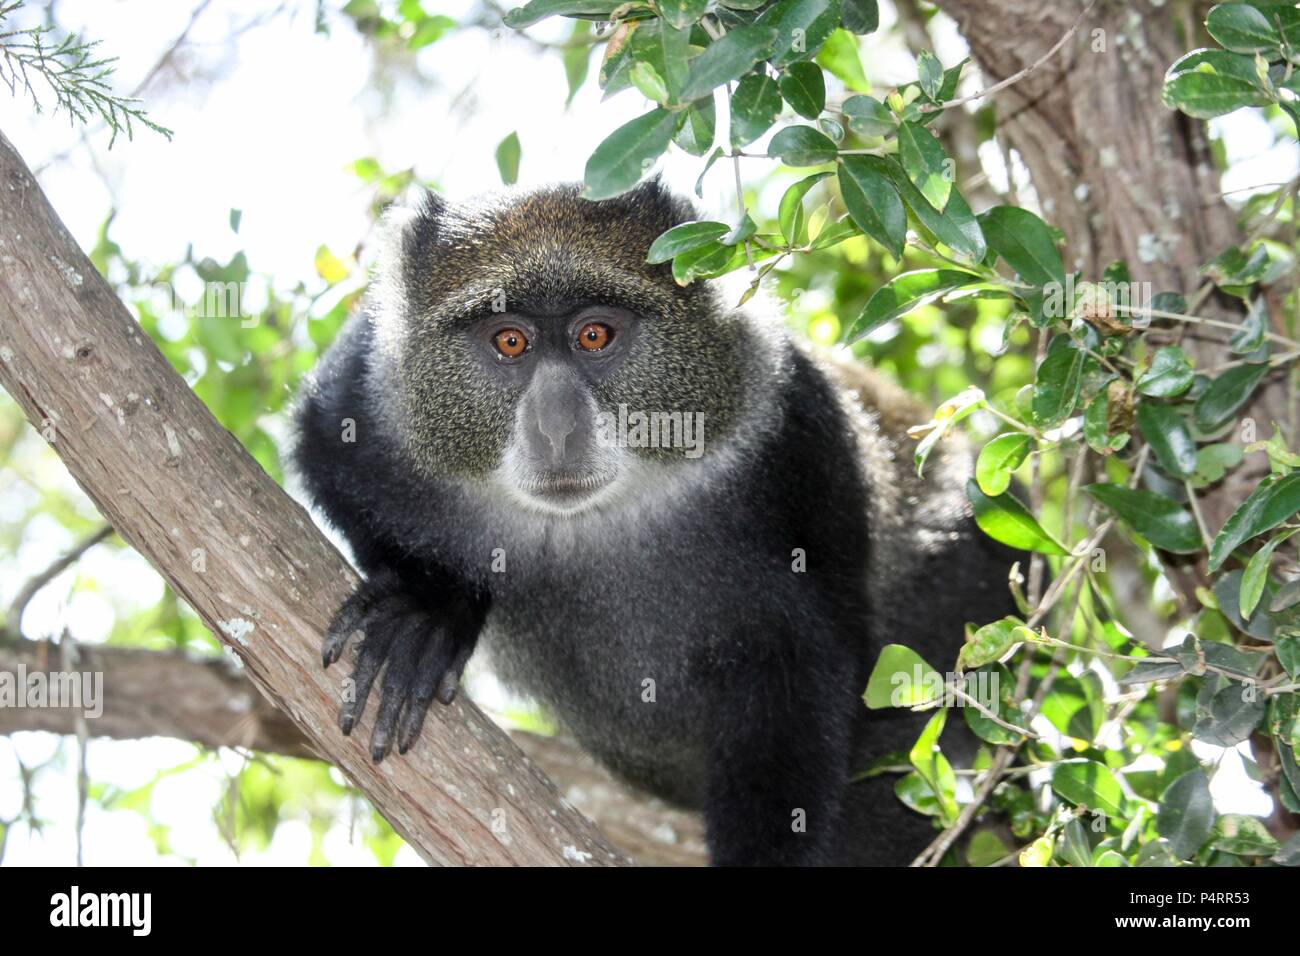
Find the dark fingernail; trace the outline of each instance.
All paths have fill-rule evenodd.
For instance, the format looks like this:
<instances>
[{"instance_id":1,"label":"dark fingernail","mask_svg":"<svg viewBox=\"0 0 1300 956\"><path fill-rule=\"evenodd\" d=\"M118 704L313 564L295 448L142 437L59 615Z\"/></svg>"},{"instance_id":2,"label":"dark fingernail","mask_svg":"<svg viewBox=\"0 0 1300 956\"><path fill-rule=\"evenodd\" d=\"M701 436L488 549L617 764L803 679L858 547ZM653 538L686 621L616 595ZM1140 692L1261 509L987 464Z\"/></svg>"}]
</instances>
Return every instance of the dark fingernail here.
<instances>
[{"instance_id":1,"label":"dark fingernail","mask_svg":"<svg viewBox=\"0 0 1300 956\"><path fill-rule=\"evenodd\" d=\"M339 724L343 734L346 736L350 735L355 723L355 715L349 711L345 711L340 714Z\"/></svg>"}]
</instances>

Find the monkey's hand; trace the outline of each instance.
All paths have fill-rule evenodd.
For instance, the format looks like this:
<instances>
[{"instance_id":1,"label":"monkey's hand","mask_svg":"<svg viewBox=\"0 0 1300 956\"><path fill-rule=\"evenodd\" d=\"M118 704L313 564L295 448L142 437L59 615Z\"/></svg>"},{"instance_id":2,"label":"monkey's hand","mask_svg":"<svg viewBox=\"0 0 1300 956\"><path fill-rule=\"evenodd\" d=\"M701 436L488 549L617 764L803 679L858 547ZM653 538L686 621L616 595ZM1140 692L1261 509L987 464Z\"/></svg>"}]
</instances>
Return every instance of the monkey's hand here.
<instances>
[{"instance_id":1,"label":"monkey's hand","mask_svg":"<svg viewBox=\"0 0 1300 956\"><path fill-rule=\"evenodd\" d=\"M399 752L404 754L418 737L431 702L452 703L464 668L474 648L481 619L469 597L451 588L435 587L426 595L417 594L395 572L382 571L365 580L336 613L323 643L322 660L326 668L339 659L354 636L360 639L354 647L355 666L351 676L352 688L340 711L340 728L348 736L363 713L372 686L383 668L381 700L370 743L371 757L378 763L389 753L395 735Z\"/></svg>"}]
</instances>

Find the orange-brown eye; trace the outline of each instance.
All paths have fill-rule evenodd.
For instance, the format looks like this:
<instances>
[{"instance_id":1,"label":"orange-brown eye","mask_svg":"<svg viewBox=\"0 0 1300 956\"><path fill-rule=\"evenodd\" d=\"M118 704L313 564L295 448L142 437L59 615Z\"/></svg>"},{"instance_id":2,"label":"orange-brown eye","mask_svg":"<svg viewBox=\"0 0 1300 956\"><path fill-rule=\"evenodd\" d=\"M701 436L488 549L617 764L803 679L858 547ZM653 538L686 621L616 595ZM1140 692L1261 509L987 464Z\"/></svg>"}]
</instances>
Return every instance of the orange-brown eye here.
<instances>
[{"instance_id":1,"label":"orange-brown eye","mask_svg":"<svg viewBox=\"0 0 1300 956\"><path fill-rule=\"evenodd\" d=\"M601 350L609 343L613 336L612 330L605 324L592 322L583 326L579 333L578 340L579 344L584 350L593 351Z\"/></svg>"},{"instance_id":2,"label":"orange-brown eye","mask_svg":"<svg viewBox=\"0 0 1300 956\"><path fill-rule=\"evenodd\" d=\"M517 357L525 352L528 346L528 341L522 332L517 329L505 329L495 335L494 344L501 354L508 357Z\"/></svg>"}]
</instances>

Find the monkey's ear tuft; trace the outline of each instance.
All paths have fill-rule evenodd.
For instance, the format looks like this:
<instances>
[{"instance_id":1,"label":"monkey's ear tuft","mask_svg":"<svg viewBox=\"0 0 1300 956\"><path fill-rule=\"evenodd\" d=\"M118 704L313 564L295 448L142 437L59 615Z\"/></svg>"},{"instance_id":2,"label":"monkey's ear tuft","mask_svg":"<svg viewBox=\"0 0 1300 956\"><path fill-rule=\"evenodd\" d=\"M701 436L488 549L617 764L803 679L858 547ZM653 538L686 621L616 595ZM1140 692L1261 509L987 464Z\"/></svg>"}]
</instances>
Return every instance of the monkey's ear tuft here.
<instances>
[{"instance_id":1,"label":"monkey's ear tuft","mask_svg":"<svg viewBox=\"0 0 1300 956\"><path fill-rule=\"evenodd\" d=\"M660 232L679 224L699 218L699 212L691 201L674 193L664 181L662 173L656 172L653 176L643 181L618 198L629 206L634 215L658 228Z\"/></svg>"},{"instance_id":2,"label":"monkey's ear tuft","mask_svg":"<svg viewBox=\"0 0 1300 956\"><path fill-rule=\"evenodd\" d=\"M441 219L447 207L447 201L434 191L426 187L420 187L418 192L410 201L411 207L418 216L435 221Z\"/></svg>"},{"instance_id":3,"label":"monkey's ear tuft","mask_svg":"<svg viewBox=\"0 0 1300 956\"><path fill-rule=\"evenodd\" d=\"M441 224L447 210L447 203L445 199L428 188L422 187L406 204L410 214L403 226L412 244L412 250L427 250L435 243L441 230Z\"/></svg>"}]
</instances>

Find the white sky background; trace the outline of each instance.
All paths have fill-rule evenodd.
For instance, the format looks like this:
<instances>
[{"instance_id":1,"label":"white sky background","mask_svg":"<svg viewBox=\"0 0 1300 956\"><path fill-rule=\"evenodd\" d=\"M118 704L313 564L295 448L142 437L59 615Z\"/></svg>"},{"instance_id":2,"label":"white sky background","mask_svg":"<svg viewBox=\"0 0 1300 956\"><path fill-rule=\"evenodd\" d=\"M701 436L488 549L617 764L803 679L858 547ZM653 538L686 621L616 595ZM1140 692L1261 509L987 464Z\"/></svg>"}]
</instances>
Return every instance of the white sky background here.
<instances>
[{"instance_id":1,"label":"white sky background","mask_svg":"<svg viewBox=\"0 0 1300 956\"><path fill-rule=\"evenodd\" d=\"M171 142L144 129L107 152L107 132L70 128L65 115L33 115L29 101L0 89L0 126L35 171L46 194L77 240L89 249L111 206L119 209L111 234L130 257L158 264L178 261L192 243L196 255L224 259L243 248L254 272L272 276L279 287L317 283L313 257L322 242L339 254L350 250L367 229L368 191L347 168L354 160L371 155L388 171L411 167L455 197L501 186L492 152L514 130L522 142L521 184L580 179L588 155L608 133L647 108L639 93L629 90L602 104L593 74L567 111L564 69L557 51L539 50L510 31L454 30L416 56L424 82L380 89L370 47L341 15L331 14L329 37L314 33L314 2L307 0L228 43L231 30L274 5L266 0L215 0L198 20L178 64L183 76L166 73L145 100L150 116L176 132ZM118 90L132 90L185 27L198 0L59 0L60 24L103 42L101 53L120 58L115 81ZM177 850L204 863L233 863L210 818L225 777L217 768L180 774L158 785L152 809L158 820L171 825ZM41 814L50 823L42 837L11 831L5 863L70 863L74 857L75 773L70 767L43 774L37 792ZM1232 165L1224 190L1288 180L1298 168L1293 148L1269 148L1273 137L1255 111L1241 111L1222 123ZM65 622L82 641L104 639L114 610L105 597L85 589L72 593L63 581L43 591L28 611L29 630L56 632ZM126 787L143 784L159 770L188 760L194 749L176 742L91 743L90 777ZM87 863L157 860L142 819L133 813L92 814L84 830ZM20 583L72 544L66 532L53 519L33 522L18 555L0 555L0 601L7 603ZM139 558L92 549L81 567L108 594L132 595L141 607L156 602L161 586ZM15 750L31 765L53 753L56 737L27 734L0 740L0 817L12 817L17 809ZM885 30L863 42L868 75L885 85L914 78L916 68L897 40ZM305 825L283 823L270 849L241 862L301 863L311 843ZM703 203L707 215L730 219L735 204L731 168L720 162L708 176ZM683 193L692 190L702 162L675 150L664 166L668 181ZM1214 791L1238 810L1262 813L1268 805L1221 774ZM368 850L349 846L343 821L327 841L333 862L372 863ZM948 65L966 55L961 39L948 23L938 28L937 54ZM472 5L464 0L426 0L425 9L459 19ZM571 29L566 21L542 23L528 32L541 39L562 40ZM994 151L984 151L994 183L1006 180ZM72 485L56 460L41 478ZM244 212L238 236L228 228L231 208ZM978 73L971 71L962 92L979 89ZM774 207L780 192L768 191L762 205ZM28 19L34 19L41 5L29 2ZM408 849L401 861L417 862Z\"/></svg>"}]
</instances>

